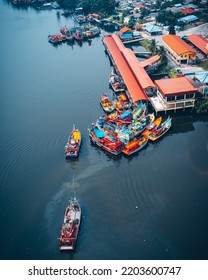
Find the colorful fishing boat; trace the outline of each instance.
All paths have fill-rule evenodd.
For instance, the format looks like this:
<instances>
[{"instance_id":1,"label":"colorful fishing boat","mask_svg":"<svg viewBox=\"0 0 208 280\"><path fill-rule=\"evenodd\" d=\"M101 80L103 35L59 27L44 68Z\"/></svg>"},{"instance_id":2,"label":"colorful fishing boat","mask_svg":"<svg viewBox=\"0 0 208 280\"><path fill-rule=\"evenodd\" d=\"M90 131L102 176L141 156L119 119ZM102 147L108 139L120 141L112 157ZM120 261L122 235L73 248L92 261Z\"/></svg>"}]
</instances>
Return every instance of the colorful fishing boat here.
<instances>
[{"instance_id":1,"label":"colorful fishing boat","mask_svg":"<svg viewBox=\"0 0 208 280\"><path fill-rule=\"evenodd\" d=\"M49 35L48 38L48 42L52 43L53 44L57 44L62 43L63 39L62 35L60 34L56 34L58 35Z\"/></svg>"},{"instance_id":2,"label":"colorful fishing boat","mask_svg":"<svg viewBox=\"0 0 208 280\"><path fill-rule=\"evenodd\" d=\"M139 139L135 138L127 144L126 144L122 150L123 153L127 155L131 155L137 152L146 146L148 142L148 137L144 136L143 137Z\"/></svg>"},{"instance_id":3,"label":"colorful fishing boat","mask_svg":"<svg viewBox=\"0 0 208 280\"><path fill-rule=\"evenodd\" d=\"M127 125L131 124L132 120L132 112L130 110L126 110L126 111L119 115L116 119L116 123L119 125Z\"/></svg>"},{"instance_id":4,"label":"colorful fishing boat","mask_svg":"<svg viewBox=\"0 0 208 280\"><path fill-rule=\"evenodd\" d=\"M133 120L131 124L131 130L134 135L134 136L138 136L140 134L146 129L149 124L154 122L155 118L154 114L149 114L143 118L139 120Z\"/></svg>"},{"instance_id":5,"label":"colorful fishing boat","mask_svg":"<svg viewBox=\"0 0 208 280\"><path fill-rule=\"evenodd\" d=\"M111 133L107 133L102 130L101 130L94 126L93 126L88 129L90 138L92 142L106 151L114 155L116 155L120 154L122 150L123 144L116 135L114 135Z\"/></svg>"},{"instance_id":6,"label":"colorful fishing boat","mask_svg":"<svg viewBox=\"0 0 208 280\"><path fill-rule=\"evenodd\" d=\"M60 34L62 35L63 40L67 41L68 42L72 42L74 41L74 37L71 31L66 27L62 27L60 30Z\"/></svg>"},{"instance_id":7,"label":"colorful fishing boat","mask_svg":"<svg viewBox=\"0 0 208 280\"><path fill-rule=\"evenodd\" d=\"M132 115L134 120L136 119L138 120L145 116L146 110L146 104L144 104L141 102L140 102L137 107L133 110Z\"/></svg>"},{"instance_id":8,"label":"colorful fishing boat","mask_svg":"<svg viewBox=\"0 0 208 280\"><path fill-rule=\"evenodd\" d=\"M118 111L114 110L116 111L113 111L113 112L109 114L105 114L103 118L104 121L111 123L115 123L116 121L117 116L118 118Z\"/></svg>"},{"instance_id":9,"label":"colorful fishing boat","mask_svg":"<svg viewBox=\"0 0 208 280\"><path fill-rule=\"evenodd\" d=\"M71 158L78 157L81 145L81 133L73 124L73 129L68 138L67 145L66 143L65 150L65 154L66 158Z\"/></svg>"},{"instance_id":10,"label":"colorful fishing boat","mask_svg":"<svg viewBox=\"0 0 208 280\"><path fill-rule=\"evenodd\" d=\"M158 117L154 122L150 122L149 126L148 124L147 126L143 133L141 134L148 136L155 130L156 130L159 125L160 125L162 121L162 117Z\"/></svg>"},{"instance_id":11,"label":"colorful fishing boat","mask_svg":"<svg viewBox=\"0 0 208 280\"><path fill-rule=\"evenodd\" d=\"M115 109L115 107L108 96L104 95L102 95L100 101L100 103L103 109L106 113L112 113Z\"/></svg>"},{"instance_id":12,"label":"colorful fishing boat","mask_svg":"<svg viewBox=\"0 0 208 280\"><path fill-rule=\"evenodd\" d=\"M74 36L74 39L77 41L83 41L83 36L82 32L76 32Z\"/></svg>"},{"instance_id":13,"label":"colorful fishing boat","mask_svg":"<svg viewBox=\"0 0 208 280\"><path fill-rule=\"evenodd\" d=\"M64 251L69 250L74 250L75 248L76 243L79 231L81 219L81 209L80 205L76 199L76 198L70 200L68 205L65 211L63 224L62 225L61 234L59 240L60 245L59 249Z\"/></svg>"},{"instance_id":14,"label":"colorful fishing boat","mask_svg":"<svg viewBox=\"0 0 208 280\"><path fill-rule=\"evenodd\" d=\"M148 135L149 139L149 140L154 141L155 141L161 137L170 129L171 125L172 118L171 120L170 116L167 120L162 123L154 130Z\"/></svg>"}]
</instances>

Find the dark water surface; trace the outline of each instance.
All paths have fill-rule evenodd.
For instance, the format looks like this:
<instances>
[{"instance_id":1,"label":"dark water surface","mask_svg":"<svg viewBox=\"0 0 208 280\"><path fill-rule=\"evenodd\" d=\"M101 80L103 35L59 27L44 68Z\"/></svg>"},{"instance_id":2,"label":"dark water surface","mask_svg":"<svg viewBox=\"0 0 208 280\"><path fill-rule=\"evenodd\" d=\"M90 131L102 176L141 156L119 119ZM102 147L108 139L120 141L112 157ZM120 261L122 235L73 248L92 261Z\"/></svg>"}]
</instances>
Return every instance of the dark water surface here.
<instances>
[{"instance_id":1,"label":"dark water surface","mask_svg":"<svg viewBox=\"0 0 208 280\"><path fill-rule=\"evenodd\" d=\"M97 148L91 145L86 128L102 113L99 103L100 93L109 92L108 79L110 64L101 41L101 37L93 39L91 47L86 42L81 46L76 44L72 46L65 44L54 47L46 41L49 33L57 32L62 25L73 26L72 18L57 17L56 11L36 11L32 8L24 9L17 9L1 1L0 6L0 49L1 66L0 85L0 148L0 215L1 225L0 238L1 246L0 259L208 259L208 225L207 221L208 207L208 118L174 114L173 126L168 134L155 144L150 143L143 151L131 158L121 156L114 158ZM75 180L75 190L83 210L83 219L75 253L61 254L58 249L58 240L64 213L68 200L73 194L73 176ZM83 142L79 161L66 162L64 156L64 145L74 122L82 130Z\"/></svg>"}]
</instances>

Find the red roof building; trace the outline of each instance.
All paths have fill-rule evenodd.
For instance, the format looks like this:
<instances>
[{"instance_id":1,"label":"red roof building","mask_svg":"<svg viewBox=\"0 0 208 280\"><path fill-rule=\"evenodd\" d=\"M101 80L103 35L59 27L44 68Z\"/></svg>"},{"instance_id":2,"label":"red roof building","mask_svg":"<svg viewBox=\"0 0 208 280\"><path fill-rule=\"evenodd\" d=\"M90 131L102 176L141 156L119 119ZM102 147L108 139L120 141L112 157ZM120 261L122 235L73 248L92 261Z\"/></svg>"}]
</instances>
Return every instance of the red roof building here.
<instances>
[{"instance_id":1,"label":"red roof building","mask_svg":"<svg viewBox=\"0 0 208 280\"><path fill-rule=\"evenodd\" d=\"M196 34L193 34L188 36L188 40L202 52L207 56L208 54L208 40L205 38L201 36Z\"/></svg>"},{"instance_id":2,"label":"red roof building","mask_svg":"<svg viewBox=\"0 0 208 280\"><path fill-rule=\"evenodd\" d=\"M175 78L171 78L167 79L155 80L155 84L158 88L160 92L164 97L174 96L184 96L188 94L194 94L198 91L197 90L193 84L185 77L179 77Z\"/></svg>"},{"instance_id":3,"label":"red roof building","mask_svg":"<svg viewBox=\"0 0 208 280\"><path fill-rule=\"evenodd\" d=\"M183 15L188 15L196 13L197 11L191 8L186 8L188 9L184 9L180 11Z\"/></svg>"},{"instance_id":4,"label":"red roof building","mask_svg":"<svg viewBox=\"0 0 208 280\"><path fill-rule=\"evenodd\" d=\"M103 38L104 42L106 46L106 48L114 64L121 75L126 86L129 94L133 102L134 102L142 100L147 101L148 99L144 91L141 87L136 78L130 67L123 54L123 51L125 48L119 37L115 34L112 35L108 35Z\"/></svg>"}]
</instances>

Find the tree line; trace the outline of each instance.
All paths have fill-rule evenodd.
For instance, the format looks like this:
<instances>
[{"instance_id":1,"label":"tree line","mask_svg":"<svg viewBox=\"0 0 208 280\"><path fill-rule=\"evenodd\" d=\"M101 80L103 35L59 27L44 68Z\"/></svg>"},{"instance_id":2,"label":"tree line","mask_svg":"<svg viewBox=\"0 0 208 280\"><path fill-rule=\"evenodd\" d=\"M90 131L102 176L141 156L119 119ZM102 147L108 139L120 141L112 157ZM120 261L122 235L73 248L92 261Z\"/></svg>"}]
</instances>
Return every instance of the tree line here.
<instances>
[{"instance_id":1,"label":"tree line","mask_svg":"<svg viewBox=\"0 0 208 280\"><path fill-rule=\"evenodd\" d=\"M96 13L100 13L104 15L107 15L112 14L113 10L114 11L116 3L115 4L115 0L59 0L56 2L58 2L60 6L66 9L73 10L77 8L82 7L84 11L85 14L92 13L92 12Z\"/></svg>"}]
</instances>

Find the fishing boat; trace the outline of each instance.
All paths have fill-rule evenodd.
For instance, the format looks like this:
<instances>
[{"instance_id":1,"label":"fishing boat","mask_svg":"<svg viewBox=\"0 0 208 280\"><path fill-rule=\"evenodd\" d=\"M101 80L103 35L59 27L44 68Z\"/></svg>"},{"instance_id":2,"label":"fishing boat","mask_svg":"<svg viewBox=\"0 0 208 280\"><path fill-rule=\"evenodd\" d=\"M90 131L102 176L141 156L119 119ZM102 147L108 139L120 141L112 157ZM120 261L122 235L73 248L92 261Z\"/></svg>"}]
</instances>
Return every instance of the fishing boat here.
<instances>
[{"instance_id":1,"label":"fishing boat","mask_svg":"<svg viewBox=\"0 0 208 280\"><path fill-rule=\"evenodd\" d=\"M60 34L56 34L58 35L49 35L48 38L48 42L49 42L55 45L56 44L62 43L63 39L62 35Z\"/></svg>"},{"instance_id":2,"label":"fishing boat","mask_svg":"<svg viewBox=\"0 0 208 280\"><path fill-rule=\"evenodd\" d=\"M144 136L143 137L139 139L135 138L127 144L126 144L122 150L123 153L129 156L130 155L131 155L137 152L146 146L148 142L148 137Z\"/></svg>"},{"instance_id":3,"label":"fishing boat","mask_svg":"<svg viewBox=\"0 0 208 280\"><path fill-rule=\"evenodd\" d=\"M83 33L83 38L86 39L90 39L100 35L100 30L99 28L95 26L93 27L91 26L90 28L86 29Z\"/></svg>"},{"instance_id":4,"label":"fishing boat","mask_svg":"<svg viewBox=\"0 0 208 280\"><path fill-rule=\"evenodd\" d=\"M138 136L140 134L146 129L149 124L154 122L155 118L154 114L149 114L143 118L139 120L133 120L131 124L131 130L134 135L134 136Z\"/></svg>"},{"instance_id":5,"label":"fishing boat","mask_svg":"<svg viewBox=\"0 0 208 280\"><path fill-rule=\"evenodd\" d=\"M104 95L102 95L100 101L100 103L103 109L106 113L112 113L115 109L115 107L108 96Z\"/></svg>"},{"instance_id":6,"label":"fishing boat","mask_svg":"<svg viewBox=\"0 0 208 280\"><path fill-rule=\"evenodd\" d=\"M146 104L144 104L141 102L140 102L137 107L133 110L132 115L134 120L136 119L138 120L142 118L142 116L143 118L146 112Z\"/></svg>"},{"instance_id":7,"label":"fishing boat","mask_svg":"<svg viewBox=\"0 0 208 280\"><path fill-rule=\"evenodd\" d=\"M113 112L109 114L105 114L103 117L103 120L110 123L115 123L116 121L117 116L118 118L118 111L114 110L116 111L113 111Z\"/></svg>"},{"instance_id":8,"label":"fishing boat","mask_svg":"<svg viewBox=\"0 0 208 280\"><path fill-rule=\"evenodd\" d=\"M120 154L122 150L123 144L117 136L112 133L107 133L102 130L101 130L94 126L93 126L88 129L90 138L93 144L95 144L106 151L114 155L116 155Z\"/></svg>"},{"instance_id":9,"label":"fishing boat","mask_svg":"<svg viewBox=\"0 0 208 280\"><path fill-rule=\"evenodd\" d=\"M66 158L71 158L78 157L81 145L81 133L73 124L73 129L68 138L67 145L66 143L65 150L65 154Z\"/></svg>"},{"instance_id":10,"label":"fishing boat","mask_svg":"<svg viewBox=\"0 0 208 280\"><path fill-rule=\"evenodd\" d=\"M72 42L74 41L74 37L71 31L66 27L62 27L60 30L60 34L62 35L63 40L68 42Z\"/></svg>"},{"instance_id":11,"label":"fishing boat","mask_svg":"<svg viewBox=\"0 0 208 280\"><path fill-rule=\"evenodd\" d=\"M148 136L158 128L162 121L162 117L158 117L154 122L150 122L149 126L148 124L147 126L143 133L141 134Z\"/></svg>"},{"instance_id":12,"label":"fishing boat","mask_svg":"<svg viewBox=\"0 0 208 280\"><path fill-rule=\"evenodd\" d=\"M115 93L119 93L125 91L125 85L121 77L122 76L117 75L114 70L113 68L110 74L109 81L110 86L111 86Z\"/></svg>"},{"instance_id":13,"label":"fishing boat","mask_svg":"<svg viewBox=\"0 0 208 280\"><path fill-rule=\"evenodd\" d=\"M149 139L149 140L154 141L155 141L161 137L170 129L171 125L172 118L171 120L170 116L167 120L162 123L153 131L148 135Z\"/></svg>"},{"instance_id":14,"label":"fishing boat","mask_svg":"<svg viewBox=\"0 0 208 280\"><path fill-rule=\"evenodd\" d=\"M65 211L63 224L62 225L61 234L59 240L59 249L63 251L70 250L74 250L75 248L76 243L79 231L81 219L81 209L80 205L76 199L77 198L74 198L70 200L68 205Z\"/></svg>"},{"instance_id":15,"label":"fishing boat","mask_svg":"<svg viewBox=\"0 0 208 280\"><path fill-rule=\"evenodd\" d=\"M74 39L77 41L83 41L83 36L82 32L76 32L74 36Z\"/></svg>"},{"instance_id":16,"label":"fishing boat","mask_svg":"<svg viewBox=\"0 0 208 280\"><path fill-rule=\"evenodd\" d=\"M130 110L126 110L126 111L119 115L116 119L116 123L119 125L127 125L131 124L132 120L132 112Z\"/></svg>"}]
</instances>

